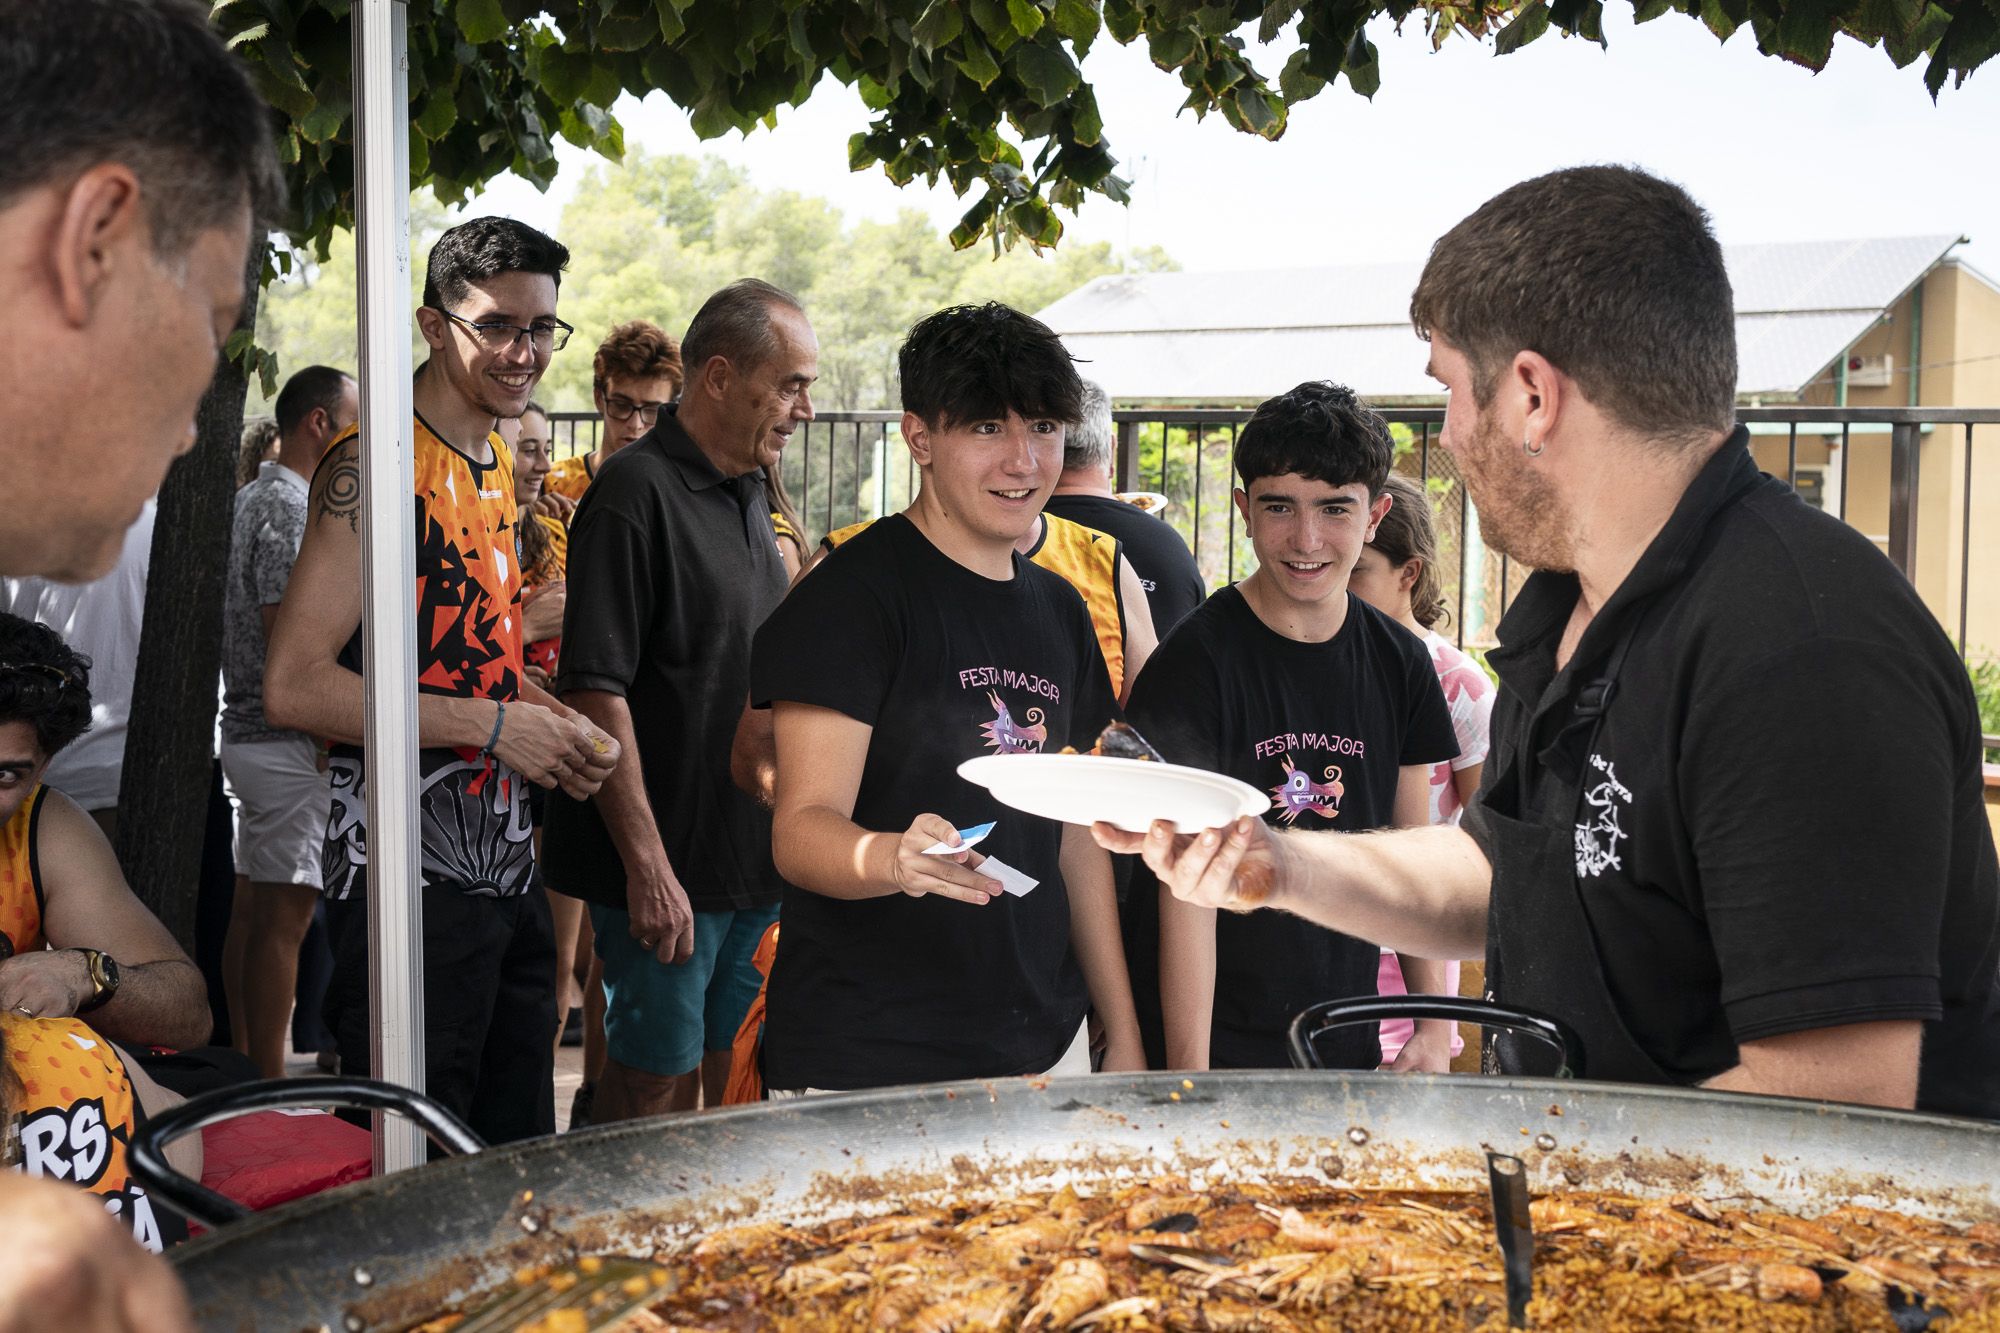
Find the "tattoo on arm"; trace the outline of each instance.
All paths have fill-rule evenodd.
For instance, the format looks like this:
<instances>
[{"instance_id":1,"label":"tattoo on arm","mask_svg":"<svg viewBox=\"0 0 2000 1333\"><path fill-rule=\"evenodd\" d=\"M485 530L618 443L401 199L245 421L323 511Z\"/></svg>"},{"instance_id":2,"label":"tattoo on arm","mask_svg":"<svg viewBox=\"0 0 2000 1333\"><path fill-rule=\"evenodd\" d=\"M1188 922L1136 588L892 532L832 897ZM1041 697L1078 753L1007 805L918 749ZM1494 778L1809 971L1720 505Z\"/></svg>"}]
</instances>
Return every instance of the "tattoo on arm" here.
<instances>
[{"instance_id":1,"label":"tattoo on arm","mask_svg":"<svg viewBox=\"0 0 2000 1333\"><path fill-rule=\"evenodd\" d=\"M317 502L317 515L327 518L346 518L353 532L358 533L358 518L361 490L361 483L357 452L350 448L329 463Z\"/></svg>"}]
</instances>

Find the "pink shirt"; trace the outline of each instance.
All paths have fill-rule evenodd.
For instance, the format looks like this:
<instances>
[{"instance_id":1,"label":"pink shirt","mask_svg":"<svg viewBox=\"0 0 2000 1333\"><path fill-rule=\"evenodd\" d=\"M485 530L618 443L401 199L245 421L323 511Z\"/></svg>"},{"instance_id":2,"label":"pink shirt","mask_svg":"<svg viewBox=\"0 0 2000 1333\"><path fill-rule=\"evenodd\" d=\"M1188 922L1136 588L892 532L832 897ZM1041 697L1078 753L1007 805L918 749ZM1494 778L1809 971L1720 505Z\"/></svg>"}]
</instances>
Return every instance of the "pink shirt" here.
<instances>
[{"instance_id":1,"label":"pink shirt","mask_svg":"<svg viewBox=\"0 0 2000 1333\"><path fill-rule=\"evenodd\" d=\"M1434 765L1429 791L1430 823L1457 825L1463 815L1463 803L1452 778L1455 773L1483 762L1489 750L1489 726L1495 691L1492 682L1480 665L1441 635L1427 629L1423 635L1447 702L1460 752L1456 758ZM1381 1036L1384 1063L1392 1062L1414 1031L1414 1023L1406 1018L1384 1021ZM1378 975L1378 991L1385 996L1407 993L1396 954L1384 949ZM1455 961L1447 967L1447 984L1456 993L1460 966ZM1451 1050L1455 1057L1464 1045L1454 1029Z\"/></svg>"}]
</instances>

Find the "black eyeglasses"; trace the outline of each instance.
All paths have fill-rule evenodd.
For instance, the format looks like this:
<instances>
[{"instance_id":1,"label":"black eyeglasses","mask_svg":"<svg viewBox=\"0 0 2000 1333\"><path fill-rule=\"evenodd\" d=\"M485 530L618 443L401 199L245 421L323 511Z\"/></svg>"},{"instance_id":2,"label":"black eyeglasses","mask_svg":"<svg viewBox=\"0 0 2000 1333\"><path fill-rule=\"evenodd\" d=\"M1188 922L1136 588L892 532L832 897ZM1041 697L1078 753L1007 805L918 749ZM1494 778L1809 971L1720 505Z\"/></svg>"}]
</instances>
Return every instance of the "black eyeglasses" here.
<instances>
[{"instance_id":1,"label":"black eyeglasses","mask_svg":"<svg viewBox=\"0 0 2000 1333\"><path fill-rule=\"evenodd\" d=\"M611 419L622 422L629 420L636 412L642 424L650 427L656 424L659 414L668 403L637 403L618 395L607 395L605 399L605 412Z\"/></svg>"},{"instance_id":2,"label":"black eyeglasses","mask_svg":"<svg viewBox=\"0 0 2000 1333\"><path fill-rule=\"evenodd\" d=\"M470 331L486 350L497 353L509 352L518 345L521 336L528 336L535 350L542 353L561 351L574 331L573 327L560 320L539 321L527 327L499 321L471 321L449 311L437 308L440 314Z\"/></svg>"}]
</instances>

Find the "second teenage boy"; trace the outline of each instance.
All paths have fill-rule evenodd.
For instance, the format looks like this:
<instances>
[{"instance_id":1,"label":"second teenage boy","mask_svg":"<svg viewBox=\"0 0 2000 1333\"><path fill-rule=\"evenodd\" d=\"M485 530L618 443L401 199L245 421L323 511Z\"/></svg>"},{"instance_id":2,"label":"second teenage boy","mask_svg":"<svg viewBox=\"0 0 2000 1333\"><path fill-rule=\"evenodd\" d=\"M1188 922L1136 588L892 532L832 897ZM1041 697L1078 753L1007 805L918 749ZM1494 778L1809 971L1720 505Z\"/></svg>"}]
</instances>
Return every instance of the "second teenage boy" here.
<instances>
[{"instance_id":1,"label":"second teenage boy","mask_svg":"<svg viewBox=\"0 0 2000 1333\"><path fill-rule=\"evenodd\" d=\"M1241 484L1234 497L1259 562L1253 575L1211 597L1167 636L1134 686L1129 710L1133 723L1170 761L1229 774L1271 795L1273 827L1352 831L1427 823L1430 766L1458 752L1450 717L1422 641L1346 591L1350 570L1391 503L1383 491L1394 451L1386 425L1341 385L1306 383L1261 405L1240 434L1233 459ZM1317 1001L1376 993L1378 947L1274 910L1222 915L1134 885L1127 912L1158 911L1158 985L1167 1068L1285 1067L1287 1026L1297 1013ZM1322 1057L1330 1067L1374 1068L1381 1057L1375 1028L1353 1024L1322 1040ZM1395 1061L1397 1068L1443 1070L1448 1062L1449 1024L1423 1023ZM1404 957L1404 972L1412 992L1442 990L1444 964Z\"/></svg>"},{"instance_id":2,"label":"second teenage boy","mask_svg":"<svg viewBox=\"0 0 2000 1333\"><path fill-rule=\"evenodd\" d=\"M773 851L788 886L766 1007L765 1083L776 1091L848 1089L981 1076L1090 1070L1084 1015L1093 1006L1107 1029L1106 1068L1139 1069L1143 1061L1119 936L1110 865L1085 830L1009 810L956 772L967 758L1087 748L1118 709L1086 608L1070 585L1015 552L1060 475L1065 424L1077 416L1081 385L1061 341L1041 323L1001 305L947 309L916 324L900 352L904 437L922 478L911 508L873 524L806 575L760 630L753 650L753 699L773 707L778 761ZM976 852L927 856L925 849L989 820L998 825ZM1019 896L979 872L990 856L1039 883Z\"/></svg>"}]
</instances>

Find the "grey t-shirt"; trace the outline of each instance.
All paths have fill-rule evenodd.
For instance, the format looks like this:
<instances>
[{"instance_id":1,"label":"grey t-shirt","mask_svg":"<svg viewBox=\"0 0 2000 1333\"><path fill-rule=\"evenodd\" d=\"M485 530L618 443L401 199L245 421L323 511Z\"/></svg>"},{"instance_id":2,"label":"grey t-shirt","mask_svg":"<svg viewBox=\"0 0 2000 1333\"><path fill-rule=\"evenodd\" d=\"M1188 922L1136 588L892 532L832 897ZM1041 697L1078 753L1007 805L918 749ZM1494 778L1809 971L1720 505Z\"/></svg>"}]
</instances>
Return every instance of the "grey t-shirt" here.
<instances>
[{"instance_id":1,"label":"grey t-shirt","mask_svg":"<svg viewBox=\"0 0 2000 1333\"><path fill-rule=\"evenodd\" d=\"M270 728L263 709L263 679L267 647L261 608L281 601L301 543L307 519L308 482L282 463L264 462L256 479L240 490L235 501L225 591L223 673L225 690L221 726L222 738L233 743L292 738L299 733Z\"/></svg>"}]
</instances>

